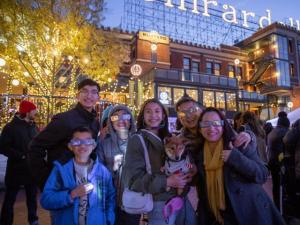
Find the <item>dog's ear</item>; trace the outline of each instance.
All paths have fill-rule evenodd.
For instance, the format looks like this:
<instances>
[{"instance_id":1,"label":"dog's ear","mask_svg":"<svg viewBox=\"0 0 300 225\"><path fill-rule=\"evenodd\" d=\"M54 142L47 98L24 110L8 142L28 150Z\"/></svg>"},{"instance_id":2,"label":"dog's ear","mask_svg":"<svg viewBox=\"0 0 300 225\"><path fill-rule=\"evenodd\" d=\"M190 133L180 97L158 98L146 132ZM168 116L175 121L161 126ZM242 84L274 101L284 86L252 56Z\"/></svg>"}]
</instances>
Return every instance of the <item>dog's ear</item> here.
<instances>
[{"instance_id":1,"label":"dog's ear","mask_svg":"<svg viewBox=\"0 0 300 225\"><path fill-rule=\"evenodd\" d=\"M172 137L165 137L164 140L164 144L168 144L170 142L171 138Z\"/></svg>"},{"instance_id":2,"label":"dog's ear","mask_svg":"<svg viewBox=\"0 0 300 225\"><path fill-rule=\"evenodd\" d=\"M182 143L185 147L188 143L189 145L191 142L189 139L185 138L182 139Z\"/></svg>"}]
</instances>

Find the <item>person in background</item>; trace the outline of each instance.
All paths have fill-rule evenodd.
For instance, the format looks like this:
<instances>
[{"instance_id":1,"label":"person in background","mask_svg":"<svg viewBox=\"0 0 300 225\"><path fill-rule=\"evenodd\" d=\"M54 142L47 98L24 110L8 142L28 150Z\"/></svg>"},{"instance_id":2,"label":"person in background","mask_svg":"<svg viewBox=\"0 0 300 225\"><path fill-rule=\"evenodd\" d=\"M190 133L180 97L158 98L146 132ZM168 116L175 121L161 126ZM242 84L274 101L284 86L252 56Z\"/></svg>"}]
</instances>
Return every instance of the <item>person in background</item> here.
<instances>
[{"instance_id":1,"label":"person in background","mask_svg":"<svg viewBox=\"0 0 300 225\"><path fill-rule=\"evenodd\" d=\"M23 100L20 104L18 113L13 118L3 129L0 140L0 147L1 153L8 157L5 178L5 183L6 189L3 203L1 211L0 222L1 225L12 225L14 213L13 207L16 200L16 197L21 187L24 186L26 195L26 201L28 212L28 217L27 219L30 225L38 225L37 208L37 187L29 170L26 153L28 152L28 146L33 137L38 133L34 120L37 112L36 105L29 101Z\"/></svg>"},{"instance_id":2,"label":"person in background","mask_svg":"<svg viewBox=\"0 0 300 225\"><path fill-rule=\"evenodd\" d=\"M198 224L203 225L209 224L220 225L254 225L284 225L285 223L272 201L263 189L261 184L265 182L268 176L268 170L262 161L258 156L255 141L251 141L246 147L233 148L233 144L236 134L222 113L215 108L209 107L204 110L201 115L199 121L200 132L204 140L201 149L199 157L198 172L200 181L199 184L201 188L198 211L200 220Z\"/></svg>"},{"instance_id":3,"label":"person in background","mask_svg":"<svg viewBox=\"0 0 300 225\"><path fill-rule=\"evenodd\" d=\"M233 121L234 119L234 126L233 127L235 131L239 131L239 128L241 124L241 120L242 112L237 112L234 116Z\"/></svg>"},{"instance_id":4,"label":"person in background","mask_svg":"<svg viewBox=\"0 0 300 225\"><path fill-rule=\"evenodd\" d=\"M149 225L172 225L175 223L176 213L172 214L167 222L163 216L163 208L166 202L167 201L176 195L176 188L183 188L192 180L192 174L174 174L168 177L166 175L161 169L164 165L164 157L165 153L163 139L168 136L168 117L167 112L161 102L156 99L148 99L142 106L137 119L137 134L142 136L148 151L152 174L151 175L147 173L143 146L138 136L134 134L129 139L127 149L125 156L125 162L123 170L125 186L134 191L146 193L152 193L154 204L153 210L148 215ZM166 191L170 188L170 191Z\"/></svg>"},{"instance_id":5,"label":"person in background","mask_svg":"<svg viewBox=\"0 0 300 225\"><path fill-rule=\"evenodd\" d=\"M264 130L266 135L266 142L267 144L268 136L273 129L272 123L268 122L264 124L263 127Z\"/></svg>"},{"instance_id":6,"label":"person in background","mask_svg":"<svg viewBox=\"0 0 300 225\"><path fill-rule=\"evenodd\" d=\"M107 120L108 134L101 142L97 151L99 158L102 162L109 170L112 173L114 184L117 190L117 202L116 221L115 225L139 225L141 215L127 214L122 208L122 195L124 188L123 183L121 179L123 166L124 165L125 155L129 138L136 130L135 120L130 110L127 106L123 105L116 105L110 109L109 115L107 116Z\"/></svg>"},{"instance_id":7,"label":"person in background","mask_svg":"<svg viewBox=\"0 0 300 225\"><path fill-rule=\"evenodd\" d=\"M43 131L42 131L32 140L28 154L30 161L30 167L33 175L41 190L42 190L53 166L52 162L62 157L67 159L71 157L70 150L69 152L67 146L68 142L72 136L72 132L76 127L83 126L89 127L92 131L94 140L98 140L99 122L96 118L97 115L95 109L96 102L99 100L99 96L100 86L94 80L86 79L80 82L77 87L77 98L78 102L74 108L65 112L55 115Z\"/></svg>"},{"instance_id":8,"label":"person in background","mask_svg":"<svg viewBox=\"0 0 300 225\"><path fill-rule=\"evenodd\" d=\"M69 142L68 145L73 157L67 161L58 160L54 162L54 167L45 185L40 201L42 207L52 212L52 225L58 225L114 225L115 217L115 191L111 174L103 164L97 159L96 154L92 151L96 148L96 143L93 137L93 132L87 127L82 126L74 129L72 138Z\"/></svg>"},{"instance_id":9,"label":"person in background","mask_svg":"<svg viewBox=\"0 0 300 225\"><path fill-rule=\"evenodd\" d=\"M261 125L259 120L255 114L255 113L248 111L247 111L242 114L240 122L241 125L239 129L247 130L249 129L254 133L256 137L257 147L257 151L259 156L263 161L263 162L267 164L268 163L267 154L266 144L265 137L265 132L262 126Z\"/></svg>"},{"instance_id":10,"label":"person in background","mask_svg":"<svg viewBox=\"0 0 300 225\"><path fill-rule=\"evenodd\" d=\"M267 148L268 146L269 162L269 168L271 172L273 185L272 192L273 190L273 199L275 203L279 210L280 208L280 169L282 165L281 163L284 157L283 152L284 154L284 147L283 138L289 130L290 122L288 118L286 113L282 111L278 113L278 117L277 126L269 133L268 138L268 143Z\"/></svg>"}]
</instances>

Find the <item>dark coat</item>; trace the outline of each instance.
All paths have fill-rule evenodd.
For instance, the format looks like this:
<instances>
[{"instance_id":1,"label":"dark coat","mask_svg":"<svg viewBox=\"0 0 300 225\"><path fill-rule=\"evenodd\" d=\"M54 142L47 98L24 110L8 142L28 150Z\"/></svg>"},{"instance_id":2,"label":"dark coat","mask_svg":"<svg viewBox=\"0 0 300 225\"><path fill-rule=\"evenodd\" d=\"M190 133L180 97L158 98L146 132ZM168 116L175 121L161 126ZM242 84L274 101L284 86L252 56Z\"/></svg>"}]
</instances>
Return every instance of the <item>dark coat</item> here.
<instances>
[{"instance_id":1,"label":"dark coat","mask_svg":"<svg viewBox=\"0 0 300 225\"><path fill-rule=\"evenodd\" d=\"M266 180L268 176L268 171L264 164L259 157L256 150L256 142L252 141L246 149L233 149L231 154L224 166L224 181L226 200L226 204L230 208L229 212L235 214L230 216L237 220L239 225L281 225L285 224L280 214L271 200L261 186ZM213 224L214 220L208 204L206 185L205 172L203 163L204 161L204 154L201 150L198 168L199 172L200 182L199 216L201 223L199 224L208 225Z\"/></svg>"},{"instance_id":2,"label":"dark coat","mask_svg":"<svg viewBox=\"0 0 300 225\"><path fill-rule=\"evenodd\" d=\"M8 123L4 128L1 135L0 142L0 149L3 154L8 157L7 164L5 179L5 184L8 186L16 186L20 185L29 184L33 182L32 176L29 171L29 167L27 163L26 157L26 153L28 150L28 146L33 137L37 134L37 128L34 122L27 122L19 117L18 115L15 115L11 122Z\"/></svg>"},{"instance_id":3,"label":"dark coat","mask_svg":"<svg viewBox=\"0 0 300 225\"><path fill-rule=\"evenodd\" d=\"M78 103L74 108L70 110L63 113L58 114L53 117L51 121L42 132L33 139L30 145L30 150L28 154L30 161L30 167L34 176L37 180L39 186L42 190L45 183L50 173L53 166L53 161L63 158L68 159L72 157L71 151L69 151L67 145L72 137L73 130L78 127L82 126L86 126L90 128L93 132L93 137L96 141L99 130L99 123L96 119L96 112L94 111L91 113L87 111Z\"/></svg>"},{"instance_id":4,"label":"dark coat","mask_svg":"<svg viewBox=\"0 0 300 225\"><path fill-rule=\"evenodd\" d=\"M280 164L278 157L279 154L284 152L284 147L283 138L288 131L288 128L279 126L278 126L272 130L268 136L268 147L269 161L269 165L274 166L274 165L279 166Z\"/></svg>"}]
</instances>

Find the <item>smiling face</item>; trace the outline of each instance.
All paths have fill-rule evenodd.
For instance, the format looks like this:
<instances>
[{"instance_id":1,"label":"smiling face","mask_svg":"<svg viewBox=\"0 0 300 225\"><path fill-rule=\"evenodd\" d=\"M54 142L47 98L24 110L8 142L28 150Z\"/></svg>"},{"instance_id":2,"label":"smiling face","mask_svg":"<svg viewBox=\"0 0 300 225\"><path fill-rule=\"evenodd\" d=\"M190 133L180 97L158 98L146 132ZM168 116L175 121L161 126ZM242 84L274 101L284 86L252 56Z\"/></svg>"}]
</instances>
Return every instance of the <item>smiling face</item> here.
<instances>
[{"instance_id":1,"label":"smiling face","mask_svg":"<svg viewBox=\"0 0 300 225\"><path fill-rule=\"evenodd\" d=\"M197 123L199 118L202 111L200 107L197 106L194 102L190 101L189 101L181 104L178 108L178 117L180 121L184 128L191 129L193 129L197 127Z\"/></svg>"},{"instance_id":2,"label":"smiling face","mask_svg":"<svg viewBox=\"0 0 300 225\"><path fill-rule=\"evenodd\" d=\"M128 130L130 126L130 118L131 117L127 118L129 116L124 116L127 115L131 116L124 110L120 110L113 113L110 119L111 119L113 128L117 131L124 130Z\"/></svg>"},{"instance_id":3,"label":"smiling face","mask_svg":"<svg viewBox=\"0 0 300 225\"><path fill-rule=\"evenodd\" d=\"M219 141L222 137L223 133L223 128L220 116L215 112L208 112L203 115L201 122L207 126L199 128L202 135L208 142L215 142Z\"/></svg>"},{"instance_id":4,"label":"smiling face","mask_svg":"<svg viewBox=\"0 0 300 225\"><path fill-rule=\"evenodd\" d=\"M93 86L87 85L83 87L79 90L79 91L77 95L78 102L82 105L82 107L88 111L92 111L92 110L96 104L96 103L99 99L99 94L97 86Z\"/></svg>"},{"instance_id":5,"label":"smiling face","mask_svg":"<svg viewBox=\"0 0 300 225\"><path fill-rule=\"evenodd\" d=\"M165 116L162 109L160 105L156 103L149 103L145 106L143 115L144 117L144 122L146 126L147 127L151 129L152 128L158 128L163 120Z\"/></svg>"},{"instance_id":6,"label":"smiling face","mask_svg":"<svg viewBox=\"0 0 300 225\"><path fill-rule=\"evenodd\" d=\"M93 138L92 139L92 134L88 132L75 132L73 135L73 137L68 146L69 146L70 150L73 151L73 152L75 156L75 161L80 163L84 163L88 162L90 154L91 154L96 145Z\"/></svg>"}]
</instances>

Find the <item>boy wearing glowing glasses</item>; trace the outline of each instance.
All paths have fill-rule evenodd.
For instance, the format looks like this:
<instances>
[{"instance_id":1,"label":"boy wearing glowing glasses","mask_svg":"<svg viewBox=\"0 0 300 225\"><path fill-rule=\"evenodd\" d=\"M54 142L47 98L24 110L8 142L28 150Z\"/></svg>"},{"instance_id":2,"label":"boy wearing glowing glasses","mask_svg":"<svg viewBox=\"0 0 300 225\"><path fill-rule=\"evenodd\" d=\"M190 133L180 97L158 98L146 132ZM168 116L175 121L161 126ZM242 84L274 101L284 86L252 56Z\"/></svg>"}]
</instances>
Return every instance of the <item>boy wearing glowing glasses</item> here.
<instances>
[{"instance_id":1,"label":"boy wearing glowing glasses","mask_svg":"<svg viewBox=\"0 0 300 225\"><path fill-rule=\"evenodd\" d=\"M63 225L67 224L74 225L99 225L106 224L113 225L115 220L115 190L111 175L104 165L100 163L93 151L96 147L96 143L92 135L92 131L86 127L79 127L74 130L72 139L67 145L74 155L72 159L66 162L54 161L54 167L45 185L40 201L43 208L51 210L52 218L56 225Z\"/></svg>"},{"instance_id":2,"label":"boy wearing glowing glasses","mask_svg":"<svg viewBox=\"0 0 300 225\"><path fill-rule=\"evenodd\" d=\"M116 225L139 225L140 215L136 215L128 214L122 210L121 205L121 199L124 187L121 181L122 169L123 164L124 166L125 153L127 148L128 138L132 134L136 131L135 121L129 108L124 105L115 105L111 110L109 114L107 123L108 129L108 135L100 142L99 149L96 149L100 159L103 163L109 169L113 176L114 183L117 190L117 198Z\"/></svg>"}]
</instances>

